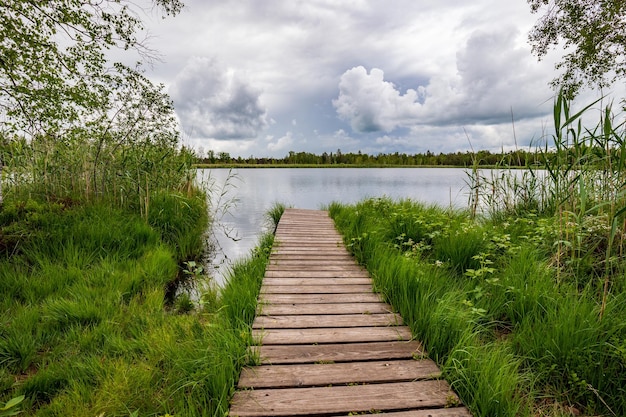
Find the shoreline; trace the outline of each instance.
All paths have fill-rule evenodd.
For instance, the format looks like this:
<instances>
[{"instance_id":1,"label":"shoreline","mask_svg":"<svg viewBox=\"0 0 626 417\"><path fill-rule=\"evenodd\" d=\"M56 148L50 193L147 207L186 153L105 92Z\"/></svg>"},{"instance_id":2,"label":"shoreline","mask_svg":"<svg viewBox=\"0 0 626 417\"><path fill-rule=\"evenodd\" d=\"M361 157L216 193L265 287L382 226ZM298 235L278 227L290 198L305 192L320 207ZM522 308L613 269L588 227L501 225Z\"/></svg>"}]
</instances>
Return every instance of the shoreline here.
<instances>
[{"instance_id":1,"label":"shoreline","mask_svg":"<svg viewBox=\"0 0 626 417\"><path fill-rule=\"evenodd\" d=\"M192 166L197 169L261 169L278 168L282 169L287 168L295 168L299 169L306 168L318 168L322 169L335 168L355 168L360 169L377 168L405 168L409 169L428 168L451 168L472 169L474 167L450 165L362 165L340 164L236 164L228 164L193 164ZM482 165L477 169L526 169L528 167L522 166L510 166Z\"/></svg>"}]
</instances>

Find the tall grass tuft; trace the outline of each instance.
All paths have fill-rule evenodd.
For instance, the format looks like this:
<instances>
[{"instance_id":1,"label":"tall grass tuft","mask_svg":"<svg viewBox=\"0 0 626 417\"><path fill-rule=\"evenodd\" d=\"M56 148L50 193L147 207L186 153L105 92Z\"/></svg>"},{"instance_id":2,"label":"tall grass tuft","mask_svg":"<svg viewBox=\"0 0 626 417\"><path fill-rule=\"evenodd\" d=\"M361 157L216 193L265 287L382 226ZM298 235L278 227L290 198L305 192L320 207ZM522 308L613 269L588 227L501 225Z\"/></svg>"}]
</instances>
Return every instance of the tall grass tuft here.
<instances>
[{"instance_id":1,"label":"tall grass tuft","mask_svg":"<svg viewBox=\"0 0 626 417\"><path fill-rule=\"evenodd\" d=\"M281 218L286 208L284 204L277 202L275 202L266 213L267 220L271 223L271 227L275 234L276 229Z\"/></svg>"}]
</instances>

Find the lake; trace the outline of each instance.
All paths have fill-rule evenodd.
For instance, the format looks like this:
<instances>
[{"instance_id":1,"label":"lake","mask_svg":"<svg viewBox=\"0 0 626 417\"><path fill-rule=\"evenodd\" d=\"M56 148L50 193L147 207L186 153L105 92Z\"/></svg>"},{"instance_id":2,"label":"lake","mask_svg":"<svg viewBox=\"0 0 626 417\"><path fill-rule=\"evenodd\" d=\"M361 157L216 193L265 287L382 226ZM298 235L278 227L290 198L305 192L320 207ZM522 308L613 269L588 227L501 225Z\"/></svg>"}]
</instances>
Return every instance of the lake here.
<instances>
[{"instance_id":1,"label":"lake","mask_svg":"<svg viewBox=\"0 0 626 417\"><path fill-rule=\"evenodd\" d=\"M320 209L335 201L346 203L355 203L366 198L385 196L394 199L410 199L443 206L466 207L468 198L466 170L461 168L263 168L259 169L203 169L198 171L198 179L210 189L212 212L219 225L213 229L211 238L217 249L209 267L215 270L214 277L220 286L225 272L232 261L247 255L257 245L259 236L268 230L269 224L264 215L274 203L281 203L288 207L311 209Z\"/></svg>"}]
</instances>

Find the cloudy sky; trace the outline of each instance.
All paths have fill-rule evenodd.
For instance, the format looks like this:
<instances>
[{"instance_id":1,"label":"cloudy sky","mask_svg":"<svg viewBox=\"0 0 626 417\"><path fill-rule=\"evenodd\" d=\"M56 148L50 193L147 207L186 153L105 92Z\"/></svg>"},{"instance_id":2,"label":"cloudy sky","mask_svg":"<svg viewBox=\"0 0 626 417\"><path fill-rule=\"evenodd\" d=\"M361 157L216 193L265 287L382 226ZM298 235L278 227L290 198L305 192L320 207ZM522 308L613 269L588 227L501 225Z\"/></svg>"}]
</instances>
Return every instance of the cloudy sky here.
<instances>
[{"instance_id":1,"label":"cloudy sky","mask_svg":"<svg viewBox=\"0 0 626 417\"><path fill-rule=\"evenodd\" d=\"M174 19L148 18L149 44L163 56L148 72L150 78L167 86L183 130L185 143L203 151L229 152L232 156L284 156L290 151L325 152L364 152L374 154L382 152L453 152L473 149L501 150L527 146L549 130L553 92L548 86L558 53L538 63L527 43L527 33L538 17L530 13L526 0L185 0L186 8Z\"/></svg>"}]
</instances>

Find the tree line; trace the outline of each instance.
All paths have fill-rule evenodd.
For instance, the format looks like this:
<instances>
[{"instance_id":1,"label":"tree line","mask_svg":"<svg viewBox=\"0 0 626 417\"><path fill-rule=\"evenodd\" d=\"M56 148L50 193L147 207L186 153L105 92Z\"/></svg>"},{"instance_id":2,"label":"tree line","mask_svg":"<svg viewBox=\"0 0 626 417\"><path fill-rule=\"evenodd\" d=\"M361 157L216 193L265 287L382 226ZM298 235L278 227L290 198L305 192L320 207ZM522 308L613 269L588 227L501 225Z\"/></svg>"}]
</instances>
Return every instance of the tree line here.
<instances>
[{"instance_id":1,"label":"tree line","mask_svg":"<svg viewBox=\"0 0 626 417\"><path fill-rule=\"evenodd\" d=\"M487 150L481 150L476 152L436 153L430 152L410 154L397 152L372 155L359 151L355 153L344 153L339 149L335 152L324 152L320 154L290 151L284 158L268 157L233 157L227 152L217 152L210 150L204 154L195 154L195 164L201 166L255 166L336 166L374 167L387 166L412 167L428 166L455 167L535 167L539 168L553 165L557 162L567 164L572 167L579 167L582 163L593 169L594 162L599 160L612 161L617 166L623 156L613 148L584 144L569 148L542 148L504 152L491 152Z\"/></svg>"},{"instance_id":2,"label":"tree line","mask_svg":"<svg viewBox=\"0 0 626 417\"><path fill-rule=\"evenodd\" d=\"M478 165L483 166L509 166L516 167L540 163L540 158L536 151L519 150L507 152L493 153L487 150L483 150L476 152L434 153L429 150L424 153L409 154L400 152L371 155L360 151L344 153L339 149L335 152L324 152L320 154L290 151L284 158L266 157L232 157L228 152L217 152L210 150L204 155L197 156L197 163L203 165L216 165L261 166L286 165L326 166L337 165L360 166L455 166L461 167Z\"/></svg>"}]
</instances>

